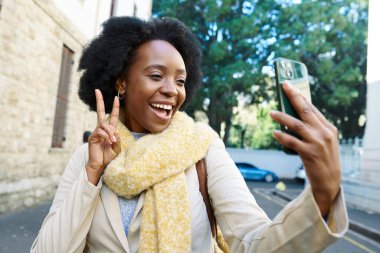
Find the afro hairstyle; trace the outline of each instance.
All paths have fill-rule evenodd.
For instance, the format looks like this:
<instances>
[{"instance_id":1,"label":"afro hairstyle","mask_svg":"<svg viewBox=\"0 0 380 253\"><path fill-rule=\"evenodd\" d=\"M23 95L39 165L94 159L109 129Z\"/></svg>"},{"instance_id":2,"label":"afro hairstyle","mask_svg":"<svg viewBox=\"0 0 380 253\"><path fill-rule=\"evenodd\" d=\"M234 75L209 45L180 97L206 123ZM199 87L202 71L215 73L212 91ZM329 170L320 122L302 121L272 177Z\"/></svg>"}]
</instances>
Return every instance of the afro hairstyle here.
<instances>
[{"instance_id":1,"label":"afro hairstyle","mask_svg":"<svg viewBox=\"0 0 380 253\"><path fill-rule=\"evenodd\" d=\"M122 75L128 75L128 70L133 63L135 58L136 51L141 44L154 40L163 40L169 43L176 48L181 55L184 61L187 73L186 83L185 87L186 93L186 99L183 106L186 106L201 83L202 77L201 64L202 66L202 55L200 43L190 29L180 21L174 18L170 18L154 19L150 21L146 21L133 17L112 17L102 24L102 32L96 37L85 47L79 63L78 70L83 71L81 76L78 94L81 100L91 108L89 109L96 112L96 102L94 90L99 89L102 93L104 100L106 113L111 113L113 101L117 93L115 86L116 80Z\"/></svg>"}]
</instances>

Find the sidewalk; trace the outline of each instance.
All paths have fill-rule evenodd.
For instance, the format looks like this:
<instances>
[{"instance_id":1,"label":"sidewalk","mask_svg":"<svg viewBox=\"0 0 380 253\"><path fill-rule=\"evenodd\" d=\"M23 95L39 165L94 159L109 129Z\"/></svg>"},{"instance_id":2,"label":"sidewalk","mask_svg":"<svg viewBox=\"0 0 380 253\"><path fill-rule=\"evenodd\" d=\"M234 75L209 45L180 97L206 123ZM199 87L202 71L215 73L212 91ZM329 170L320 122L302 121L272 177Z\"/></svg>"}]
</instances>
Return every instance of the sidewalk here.
<instances>
[{"instance_id":1,"label":"sidewalk","mask_svg":"<svg viewBox=\"0 0 380 253\"><path fill-rule=\"evenodd\" d=\"M364 236L372 239L380 243L380 214L375 212L361 210L351 206L347 206L348 215L349 219L349 229L363 235ZM283 191L277 189L273 189L271 193L282 198L287 201L291 201L299 195L303 189L287 189Z\"/></svg>"},{"instance_id":2,"label":"sidewalk","mask_svg":"<svg viewBox=\"0 0 380 253\"><path fill-rule=\"evenodd\" d=\"M51 201L47 201L39 205L32 207L19 211L0 215L0 253L22 253L29 252L32 244L34 240L37 235L40 228L43 220L47 214L51 205Z\"/></svg>"}]
</instances>

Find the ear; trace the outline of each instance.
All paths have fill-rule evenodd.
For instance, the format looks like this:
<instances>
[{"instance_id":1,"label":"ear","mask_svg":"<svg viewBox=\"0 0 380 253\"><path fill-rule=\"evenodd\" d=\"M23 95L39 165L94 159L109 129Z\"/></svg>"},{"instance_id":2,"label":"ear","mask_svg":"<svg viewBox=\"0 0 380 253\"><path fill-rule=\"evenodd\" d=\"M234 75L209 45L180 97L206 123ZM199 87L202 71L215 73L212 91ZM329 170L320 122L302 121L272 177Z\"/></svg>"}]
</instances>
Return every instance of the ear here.
<instances>
[{"instance_id":1,"label":"ear","mask_svg":"<svg viewBox=\"0 0 380 253\"><path fill-rule=\"evenodd\" d=\"M115 87L116 89L120 94L120 95L124 95L126 92L127 85L125 79L123 77L119 77L116 81Z\"/></svg>"}]
</instances>

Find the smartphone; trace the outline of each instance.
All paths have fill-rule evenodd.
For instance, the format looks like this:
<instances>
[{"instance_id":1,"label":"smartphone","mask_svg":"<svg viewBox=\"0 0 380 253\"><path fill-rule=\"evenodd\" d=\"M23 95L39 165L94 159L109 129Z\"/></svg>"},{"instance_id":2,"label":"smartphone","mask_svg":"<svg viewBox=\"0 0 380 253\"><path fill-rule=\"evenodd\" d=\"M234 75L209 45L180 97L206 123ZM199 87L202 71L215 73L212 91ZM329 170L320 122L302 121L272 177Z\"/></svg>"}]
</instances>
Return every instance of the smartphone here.
<instances>
[{"instance_id":1,"label":"smartphone","mask_svg":"<svg viewBox=\"0 0 380 253\"><path fill-rule=\"evenodd\" d=\"M299 118L299 116L284 93L282 87L283 83L287 80L293 86L299 89L311 104L311 95L309 82L307 69L304 63L284 58L274 58L275 77L277 94L278 104L278 109L283 112L294 117ZM281 130L298 138L300 138L297 134L290 130L285 126L281 125ZM283 147L284 152L288 154L298 154L293 150Z\"/></svg>"}]
</instances>

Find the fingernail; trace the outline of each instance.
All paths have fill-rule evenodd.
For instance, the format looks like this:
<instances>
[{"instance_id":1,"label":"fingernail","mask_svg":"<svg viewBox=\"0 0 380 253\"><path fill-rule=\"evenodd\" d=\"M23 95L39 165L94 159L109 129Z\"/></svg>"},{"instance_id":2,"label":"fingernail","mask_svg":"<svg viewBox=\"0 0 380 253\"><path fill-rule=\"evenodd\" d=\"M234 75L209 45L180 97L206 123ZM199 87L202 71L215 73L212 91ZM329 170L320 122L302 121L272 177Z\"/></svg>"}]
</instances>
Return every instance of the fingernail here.
<instances>
[{"instance_id":1,"label":"fingernail","mask_svg":"<svg viewBox=\"0 0 380 253\"><path fill-rule=\"evenodd\" d=\"M281 131L279 130L274 130L273 132L273 136L276 137L278 137L280 135Z\"/></svg>"},{"instance_id":2,"label":"fingernail","mask_svg":"<svg viewBox=\"0 0 380 253\"><path fill-rule=\"evenodd\" d=\"M279 111L273 110L271 111L270 112L270 116L274 117L278 112Z\"/></svg>"},{"instance_id":3,"label":"fingernail","mask_svg":"<svg viewBox=\"0 0 380 253\"><path fill-rule=\"evenodd\" d=\"M288 81L284 81L283 86L287 89L291 89L292 87Z\"/></svg>"},{"instance_id":4,"label":"fingernail","mask_svg":"<svg viewBox=\"0 0 380 253\"><path fill-rule=\"evenodd\" d=\"M112 136L112 140L113 142L117 142L117 140L115 136Z\"/></svg>"}]
</instances>

